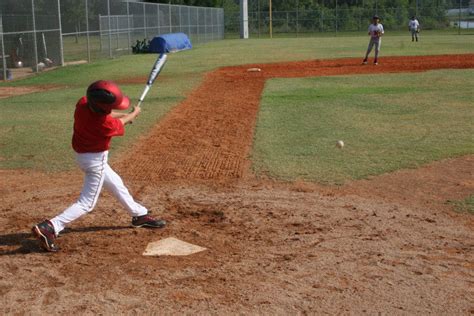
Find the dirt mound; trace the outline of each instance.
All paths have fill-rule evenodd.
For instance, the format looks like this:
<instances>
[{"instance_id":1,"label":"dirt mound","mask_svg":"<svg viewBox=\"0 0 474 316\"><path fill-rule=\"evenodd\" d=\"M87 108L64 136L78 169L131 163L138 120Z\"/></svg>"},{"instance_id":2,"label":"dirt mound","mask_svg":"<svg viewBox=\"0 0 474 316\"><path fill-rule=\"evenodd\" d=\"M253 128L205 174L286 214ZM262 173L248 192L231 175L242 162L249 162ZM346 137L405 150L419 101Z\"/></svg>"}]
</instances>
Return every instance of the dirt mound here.
<instances>
[{"instance_id":1,"label":"dirt mound","mask_svg":"<svg viewBox=\"0 0 474 316\"><path fill-rule=\"evenodd\" d=\"M474 234L472 228L462 224L473 220L467 217L354 197L323 195L317 192L298 192L280 184L249 182L229 188L213 188L197 185L170 184L143 188L139 198L147 205L156 205L155 213L160 213L171 224L164 230L131 229L129 217L107 193L92 213L79 220L57 240L63 251L54 255L42 253L29 233L30 225L46 216L52 216L73 200L80 185L79 176L63 180L64 186L51 186L45 176L28 179L32 182L43 180L41 190L25 184L21 197L13 190L3 196L0 239L0 290L3 302L0 307L1 314L30 313L147 313L154 312L168 314L206 312L219 314L238 313L285 314L289 312L339 314L343 313L396 314L468 314L473 302L469 290L474 280ZM145 257L141 255L148 242L156 241L168 237L175 237L209 249L189 257Z\"/></svg>"}]
</instances>

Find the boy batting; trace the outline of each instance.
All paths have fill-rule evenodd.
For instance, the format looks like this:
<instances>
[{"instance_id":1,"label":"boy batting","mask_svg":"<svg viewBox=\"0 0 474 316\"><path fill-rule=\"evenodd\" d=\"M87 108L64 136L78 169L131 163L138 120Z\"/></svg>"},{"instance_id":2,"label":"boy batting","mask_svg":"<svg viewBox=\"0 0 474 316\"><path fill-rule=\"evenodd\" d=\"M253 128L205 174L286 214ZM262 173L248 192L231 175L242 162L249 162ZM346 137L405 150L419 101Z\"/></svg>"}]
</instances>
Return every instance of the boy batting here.
<instances>
[{"instance_id":1,"label":"boy batting","mask_svg":"<svg viewBox=\"0 0 474 316\"><path fill-rule=\"evenodd\" d=\"M128 191L119 175L108 165L108 153L112 137L124 135L126 125L130 123L139 115L141 109L138 105L129 113L114 112L113 110L123 110L129 107L130 101L128 97L123 95L119 87L114 82L101 80L93 83L87 88L87 96L82 97L77 103L74 115L74 123L72 145L76 155L76 162L85 175L83 187L78 200L54 218L39 223L32 228L32 233L39 241L42 248L47 251L54 252L60 250L55 243L56 237L66 226L83 215L93 210L103 186L111 192L128 212L132 219L132 226L137 227L162 228L166 225L165 221L155 219L149 215L147 208L135 201Z\"/></svg>"},{"instance_id":2,"label":"boy batting","mask_svg":"<svg viewBox=\"0 0 474 316\"><path fill-rule=\"evenodd\" d=\"M384 29L382 24L380 24L380 19L376 14L372 19L372 23L369 25L368 30L368 34L370 37L370 39L366 54L362 64L366 65L368 61L368 57L374 46L375 46L375 52L374 65L378 65L378 55L380 50L381 42L381 37L382 37L384 33Z\"/></svg>"}]
</instances>

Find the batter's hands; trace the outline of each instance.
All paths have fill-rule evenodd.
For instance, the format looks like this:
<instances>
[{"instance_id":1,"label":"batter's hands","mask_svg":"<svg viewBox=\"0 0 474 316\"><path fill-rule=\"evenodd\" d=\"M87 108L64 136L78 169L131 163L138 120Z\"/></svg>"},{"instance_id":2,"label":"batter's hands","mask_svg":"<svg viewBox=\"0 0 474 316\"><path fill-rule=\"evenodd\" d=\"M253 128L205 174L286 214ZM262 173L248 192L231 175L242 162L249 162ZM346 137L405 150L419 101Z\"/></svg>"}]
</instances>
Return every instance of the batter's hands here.
<instances>
[{"instance_id":1,"label":"batter's hands","mask_svg":"<svg viewBox=\"0 0 474 316\"><path fill-rule=\"evenodd\" d=\"M136 107L135 105L130 113L135 115L136 118L141 112L141 107L140 105L136 105Z\"/></svg>"},{"instance_id":2,"label":"batter's hands","mask_svg":"<svg viewBox=\"0 0 474 316\"><path fill-rule=\"evenodd\" d=\"M132 123L135 118L139 115L141 111L141 107L138 105L134 107L130 113L126 115L121 118L120 119L124 125L127 124Z\"/></svg>"}]
</instances>

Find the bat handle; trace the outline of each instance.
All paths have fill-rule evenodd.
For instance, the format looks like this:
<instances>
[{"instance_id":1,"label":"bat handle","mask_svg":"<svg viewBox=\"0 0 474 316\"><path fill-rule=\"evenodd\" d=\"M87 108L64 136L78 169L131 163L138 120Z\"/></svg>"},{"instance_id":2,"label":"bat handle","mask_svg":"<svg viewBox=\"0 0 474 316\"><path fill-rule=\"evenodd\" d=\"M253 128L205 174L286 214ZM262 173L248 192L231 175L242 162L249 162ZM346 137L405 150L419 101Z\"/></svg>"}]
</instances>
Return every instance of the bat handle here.
<instances>
[{"instance_id":1,"label":"bat handle","mask_svg":"<svg viewBox=\"0 0 474 316\"><path fill-rule=\"evenodd\" d=\"M139 103L140 105L143 101L145 97L149 91L150 90L150 86L148 85L147 85L144 90L142 94L139 99Z\"/></svg>"}]
</instances>

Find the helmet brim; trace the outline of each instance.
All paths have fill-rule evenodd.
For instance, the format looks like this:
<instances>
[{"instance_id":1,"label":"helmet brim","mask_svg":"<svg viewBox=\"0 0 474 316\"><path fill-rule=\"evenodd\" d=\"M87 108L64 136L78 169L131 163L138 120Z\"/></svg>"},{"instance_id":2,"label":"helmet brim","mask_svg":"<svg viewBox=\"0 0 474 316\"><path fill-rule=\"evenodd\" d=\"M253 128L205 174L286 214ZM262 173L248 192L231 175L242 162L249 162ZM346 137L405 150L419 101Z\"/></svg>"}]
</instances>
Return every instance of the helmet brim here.
<instances>
[{"instance_id":1,"label":"helmet brim","mask_svg":"<svg viewBox=\"0 0 474 316\"><path fill-rule=\"evenodd\" d=\"M119 110L123 110L127 109L130 105L130 100L128 96L123 96L122 101L120 104L115 107L115 108Z\"/></svg>"}]
</instances>

